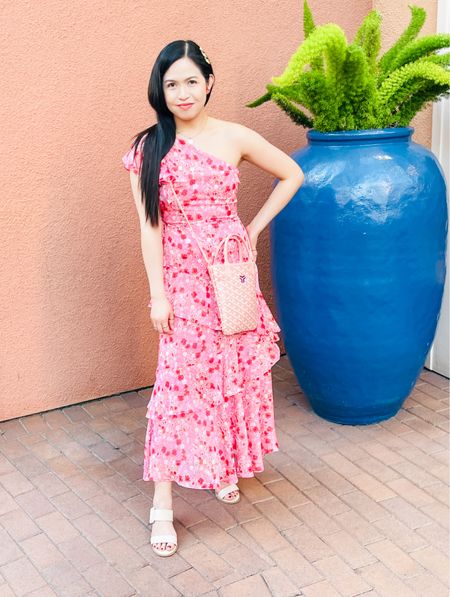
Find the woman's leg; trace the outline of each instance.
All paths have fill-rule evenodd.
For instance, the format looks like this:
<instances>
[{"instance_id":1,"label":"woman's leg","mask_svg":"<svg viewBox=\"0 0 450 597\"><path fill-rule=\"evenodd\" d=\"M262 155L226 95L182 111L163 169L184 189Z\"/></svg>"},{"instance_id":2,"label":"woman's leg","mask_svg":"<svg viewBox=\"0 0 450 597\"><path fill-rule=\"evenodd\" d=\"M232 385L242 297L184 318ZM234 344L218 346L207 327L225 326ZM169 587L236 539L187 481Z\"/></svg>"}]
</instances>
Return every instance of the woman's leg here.
<instances>
[{"instance_id":1,"label":"woman's leg","mask_svg":"<svg viewBox=\"0 0 450 597\"><path fill-rule=\"evenodd\" d=\"M155 487L152 507L159 508L172 509L172 481L154 482ZM156 521L152 523L152 535L166 534L175 532L175 530L172 522L168 521ZM155 547L161 550L169 550L173 548L175 544L163 542L155 544Z\"/></svg>"}]
</instances>

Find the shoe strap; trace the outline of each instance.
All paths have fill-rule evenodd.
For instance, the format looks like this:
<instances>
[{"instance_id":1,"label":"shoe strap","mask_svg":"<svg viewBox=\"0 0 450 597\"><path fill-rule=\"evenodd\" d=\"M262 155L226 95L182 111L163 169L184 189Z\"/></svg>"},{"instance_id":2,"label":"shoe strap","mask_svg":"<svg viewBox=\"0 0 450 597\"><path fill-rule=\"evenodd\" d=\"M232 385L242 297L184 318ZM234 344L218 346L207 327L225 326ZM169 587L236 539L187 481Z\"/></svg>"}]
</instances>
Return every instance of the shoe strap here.
<instances>
[{"instance_id":1,"label":"shoe strap","mask_svg":"<svg viewBox=\"0 0 450 597\"><path fill-rule=\"evenodd\" d=\"M149 522L152 523L156 521L173 521L173 509L155 508L151 507L150 511L150 515Z\"/></svg>"},{"instance_id":2,"label":"shoe strap","mask_svg":"<svg viewBox=\"0 0 450 597\"><path fill-rule=\"evenodd\" d=\"M238 486L235 484L229 484L221 489L220 491L216 491L217 496L222 500L224 496L232 491L239 490Z\"/></svg>"},{"instance_id":3,"label":"shoe strap","mask_svg":"<svg viewBox=\"0 0 450 597\"><path fill-rule=\"evenodd\" d=\"M165 534L163 535L156 535L151 537L151 544L162 543L164 542L177 544L177 536L172 534Z\"/></svg>"}]
</instances>

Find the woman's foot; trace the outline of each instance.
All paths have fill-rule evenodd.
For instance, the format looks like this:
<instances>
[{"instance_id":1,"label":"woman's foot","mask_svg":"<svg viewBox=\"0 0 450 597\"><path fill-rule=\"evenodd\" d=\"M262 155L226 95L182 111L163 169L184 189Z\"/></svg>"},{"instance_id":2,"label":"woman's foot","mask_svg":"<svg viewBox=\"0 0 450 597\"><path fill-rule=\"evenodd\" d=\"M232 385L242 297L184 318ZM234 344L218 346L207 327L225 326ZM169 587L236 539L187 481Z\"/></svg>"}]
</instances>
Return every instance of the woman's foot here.
<instances>
[{"instance_id":1,"label":"woman's foot","mask_svg":"<svg viewBox=\"0 0 450 597\"><path fill-rule=\"evenodd\" d=\"M166 511L163 516L156 515L155 519L152 523L152 527L151 540L157 536L170 535L176 536L176 532L170 517L173 521L172 498L171 491L171 482L164 481L155 483L155 491L153 499L153 510L162 509ZM177 543L168 541L161 541L151 544L155 552L160 551L159 556L171 552L175 549ZM160 520L157 518L165 518L165 520ZM167 511L172 512L171 516Z\"/></svg>"},{"instance_id":2,"label":"woman's foot","mask_svg":"<svg viewBox=\"0 0 450 597\"><path fill-rule=\"evenodd\" d=\"M237 485L228 483L222 483L218 488L214 490L217 498L224 502L232 503L236 503L240 498L240 494ZM228 486L232 486L237 488L237 489L232 488L226 493L219 496L220 491Z\"/></svg>"},{"instance_id":3,"label":"woman's foot","mask_svg":"<svg viewBox=\"0 0 450 597\"><path fill-rule=\"evenodd\" d=\"M171 512L173 517L173 510L167 506L154 504L153 507L156 512L155 520L152 523L152 529L150 541L152 546L156 552L163 552L157 555L164 555L175 550L177 543L172 541L162 541L154 542L154 538L158 536L165 536L172 535L176 537L176 532L172 521L168 520L159 520L158 510L162 508L165 513Z\"/></svg>"}]
</instances>

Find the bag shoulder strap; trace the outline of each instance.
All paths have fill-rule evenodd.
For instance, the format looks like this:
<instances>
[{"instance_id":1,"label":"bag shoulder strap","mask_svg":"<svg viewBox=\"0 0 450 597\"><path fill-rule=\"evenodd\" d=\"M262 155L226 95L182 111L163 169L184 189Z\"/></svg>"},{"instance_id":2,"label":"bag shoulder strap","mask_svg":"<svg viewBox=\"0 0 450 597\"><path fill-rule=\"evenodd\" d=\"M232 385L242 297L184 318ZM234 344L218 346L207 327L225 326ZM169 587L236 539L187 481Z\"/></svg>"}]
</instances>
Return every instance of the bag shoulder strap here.
<instances>
[{"instance_id":1,"label":"bag shoulder strap","mask_svg":"<svg viewBox=\"0 0 450 597\"><path fill-rule=\"evenodd\" d=\"M193 234L202 253L204 257L206 262L210 265L210 262L207 257L198 239L188 218L187 217L185 212L172 184L172 181L169 180L172 190L173 193L175 197L179 207L183 214L187 222L190 227Z\"/></svg>"},{"instance_id":2,"label":"bag shoulder strap","mask_svg":"<svg viewBox=\"0 0 450 597\"><path fill-rule=\"evenodd\" d=\"M208 265L213 265L208 259L199 241L189 220L175 191L171 180L169 180L172 190L178 205L191 229L192 232L203 255ZM226 237L222 239L222 240L217 247L213 259L213 264L218 254L219 250L221 246L228 238L232 237L236 237L242 240L243 237L239 234L233 233ZM252 248L249 241L248 236L244 237L244 241L247 247L250 260L253 261L252 254Z\"/></svg>"}]
</instances>

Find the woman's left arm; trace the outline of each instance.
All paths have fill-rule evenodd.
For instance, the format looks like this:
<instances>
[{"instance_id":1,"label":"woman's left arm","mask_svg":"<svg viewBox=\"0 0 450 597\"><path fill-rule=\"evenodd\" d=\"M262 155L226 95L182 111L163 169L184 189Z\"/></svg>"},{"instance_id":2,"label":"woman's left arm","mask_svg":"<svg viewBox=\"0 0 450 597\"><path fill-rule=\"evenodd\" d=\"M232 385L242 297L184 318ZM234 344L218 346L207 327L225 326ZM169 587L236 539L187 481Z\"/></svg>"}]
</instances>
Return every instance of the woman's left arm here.
<instances>
[{"instance_id":1,"label":"woman's left arm","mask_svg":"<svg viewBox=\"0 0 450 597\"><path fill-rule=\"evenodd\" d=\"M301 168L291 157L269 142L257 132L237 123L235 130L236 138L241 150L241 159L250 162L268 172L279 179L279 181L266 201L246 228L252 240L252 244L256 250L256 241L259 234L293 197L304 181L304 174Z\"/></svg>"}]
</instances>

